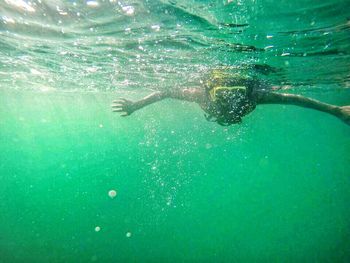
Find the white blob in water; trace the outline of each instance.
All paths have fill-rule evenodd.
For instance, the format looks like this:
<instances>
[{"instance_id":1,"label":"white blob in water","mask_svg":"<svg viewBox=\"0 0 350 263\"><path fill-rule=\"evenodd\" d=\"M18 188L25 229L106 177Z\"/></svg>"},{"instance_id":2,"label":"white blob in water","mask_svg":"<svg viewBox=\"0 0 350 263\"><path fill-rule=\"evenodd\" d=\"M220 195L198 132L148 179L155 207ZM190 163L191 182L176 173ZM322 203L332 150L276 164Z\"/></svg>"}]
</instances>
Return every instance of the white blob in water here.
<instances>
[{"instance_id":1,"label":"white blob in water","mask_svg":"<svg viewBox=\"0 0 350 263\"><path fill-rule=\"evenodd\" d=\"M5 0L6 3L13 6L23 10L26 11L31 12L35 12L35 10L31 5L30 3L26 3L26 1L22 0Z\"/></svg>"},{"instance_id":2,"label":"white blob in water","mask_svg":"<svg viewBox=\"0 0 350 263\"><path fill-rule=\"evenodd\" d=\"M132 6L123 6L122 9L125 13L125 14L129 15L133 15L135 11L135 8Z\"/></svg>"},{"instance_id":3,"label":"white blob in water","mask_svg":"<svg viewBox=\"0 0 350 263\"><path fill-rule=\"evenodd\" d=\"M99 232L101 229L101 227L97 226L95 228L95 232Z\"/></svg>"},{"instance_id":4,"label":"white blob in water","mask_svg":"<svg viewBox=\"0 0 350 263\"><path fill-rule=\"evenodd\" d=\"M114 198L116 197L117 193L115 190L110 190L108 193L109 197L113 199Z\"/></svg>"},{"instance_id":5,"label":"white blob in water","mask_svg":"<svg viewBox=\"0 0 350 263\"><path fill-rule=\"evenodd\" d=\"M160 26L158 25L152 25L151 28L156 31L159 31L160 30Z\"/></svg>"},{"instance_id":6,"label":"white blob in water","mask_svg":"<svg viewBox=\"0 0 350 263\"><path fill-rule=\"evenodd\" d=\"M127 238L130 238L132 234L130 233L132 232L127 232L126 235Z\"/></svg>"},{"instance_id":7,"label":"white blob in water","mask_svg":"<svg viewBox=\"0 0 350 263\"><path fill-rule=\"evenodd\" d=\"M98 7L99 5L100 4L96 1L87 1L86 4L90 7Z\"/></svg>"}]
</instances>

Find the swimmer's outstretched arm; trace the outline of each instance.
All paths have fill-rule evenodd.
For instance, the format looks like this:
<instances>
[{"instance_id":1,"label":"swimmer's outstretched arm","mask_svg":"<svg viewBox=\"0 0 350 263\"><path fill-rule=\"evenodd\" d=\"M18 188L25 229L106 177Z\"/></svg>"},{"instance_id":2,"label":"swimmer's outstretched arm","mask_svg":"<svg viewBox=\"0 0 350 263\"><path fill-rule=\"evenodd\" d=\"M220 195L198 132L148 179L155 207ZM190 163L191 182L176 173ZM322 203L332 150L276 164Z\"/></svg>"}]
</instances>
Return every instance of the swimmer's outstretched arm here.
<instances>
[{"instance_id":1,"label":"swimmer's outstretched arm","mask_svg":"<svg viewBox=\"0 0 350 263\"><path fill-rule=\"evenodd\" d=\"M300 106L313 109L331 114L339 118L349 125L350 125L350 106L344 106L342 107L321 102L317 100L293 94L278 93L272 92L264 92L260 91L262 92L257 92L256 96L258 104L288 104Z\"/></svg>"},{"instance_id":2,"label":"swimmer's outstretched arm","mask_svg":"<svg viewBox=\"0 0 350 263\"><path fill-rule=\"evenodd\" d=\"M130 115L135 111L140 109L151 104L162 100L166 98L171 98L186 101L201 103L205 100L205 94L203 90L195 88L190 89L177 90L169 91L163 91L155 92L137 101L133 101L122 98L113 101L112 108L114 112L120 112L123 117Z\"/></svg>"}]
</instances>

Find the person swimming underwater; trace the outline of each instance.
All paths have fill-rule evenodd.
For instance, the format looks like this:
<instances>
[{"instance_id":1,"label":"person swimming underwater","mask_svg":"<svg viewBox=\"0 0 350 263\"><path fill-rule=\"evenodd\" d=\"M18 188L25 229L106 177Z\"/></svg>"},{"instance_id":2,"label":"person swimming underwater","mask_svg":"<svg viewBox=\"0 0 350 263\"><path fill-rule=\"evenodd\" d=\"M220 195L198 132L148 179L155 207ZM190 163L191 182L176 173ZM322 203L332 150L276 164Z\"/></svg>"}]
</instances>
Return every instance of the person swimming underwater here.
<instances>
[{"instance_id":1,"label":"person swimming underwater","mask_svg":"<svg viewBox=\"0 0 350 263\"><path fill-rule=\"evenodd\" d=\"M266 83L253 78L244 77L220 70L214 70L210 75L209 79L204 82L204 88L186 88L181 90L161 91L155 92L137 101L133 101L122 98L113 101L112 108L114 112L119 112L123 117L131 115L134 112L146 106L164 99L169 98L198 103L204 111L207 120L216 122L221 125L227 126L241 122L243 117L253 111L257 105L266 104L286 104L295 105L320 111L334 115L350 126L350 106L338 106L325 103L299 95L275 92L272 91Z\"/></svg>"}]
</instances>

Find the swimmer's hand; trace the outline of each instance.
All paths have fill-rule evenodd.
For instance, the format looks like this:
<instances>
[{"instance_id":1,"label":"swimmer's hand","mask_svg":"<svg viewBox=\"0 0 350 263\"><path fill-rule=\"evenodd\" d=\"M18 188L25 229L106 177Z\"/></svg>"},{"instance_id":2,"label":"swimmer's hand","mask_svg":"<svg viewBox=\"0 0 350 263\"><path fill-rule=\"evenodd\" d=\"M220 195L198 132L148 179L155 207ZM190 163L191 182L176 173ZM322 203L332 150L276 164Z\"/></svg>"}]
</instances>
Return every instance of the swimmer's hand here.
<instances>
[{"instance_id":1,"label":"swimmer's hand","mask_svg":"<svg viewBox=\"0 0 350 263\"><path fill-rule=\"evenodd\" d=\"M114 100L111 106L113 112L119 112L121 113L120 116L125 117L131 115L136 109L135 104L133 101L122 98L119 99L115 100Z\"/></svg>"},{"instance_id":2,"label":"swimmer's hand","mask_svg":"<svg viewBox=\"0 0 350 263\"><path fill-rule=\"evenodd\" d=\"M350 125L350 106L343 106L338 108L338 114L337 114L339 118L343 120L343 121L349 125Z\"/></svg>"}]
</instances>

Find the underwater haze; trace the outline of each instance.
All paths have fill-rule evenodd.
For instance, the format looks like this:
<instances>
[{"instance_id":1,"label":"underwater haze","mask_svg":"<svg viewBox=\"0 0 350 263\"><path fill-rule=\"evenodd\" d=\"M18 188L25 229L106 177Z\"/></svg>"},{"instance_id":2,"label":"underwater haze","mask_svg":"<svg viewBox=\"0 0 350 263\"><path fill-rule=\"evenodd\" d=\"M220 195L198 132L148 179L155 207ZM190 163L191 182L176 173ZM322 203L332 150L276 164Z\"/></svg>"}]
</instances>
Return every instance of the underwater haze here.
<instances>
[{"instance_id":1,"label":"underwater haze","mask_svg":"<svg viewBox=\"0 0 350 263\"><path fill-rule=\"evenodd\" d=\"M327 114L294 106L260 105L239 124L226 127L207 121L197 104L166 99L123 118L111 111L110 102L120 97L136 100L152 92L200 86L213 69L228 69L260 79L285 92L303 95L336 105L350 105L350 4L348 0L212 0L91 0L85 1L63 0L0 0L0 263L85 262L342 262L350 262L350 126Z\"/></svg>"}]
</instances>

